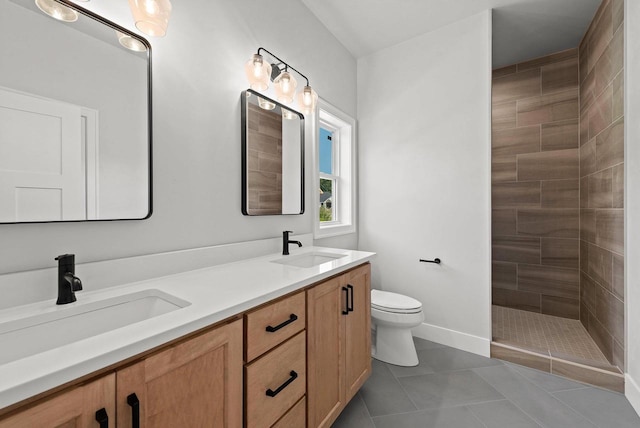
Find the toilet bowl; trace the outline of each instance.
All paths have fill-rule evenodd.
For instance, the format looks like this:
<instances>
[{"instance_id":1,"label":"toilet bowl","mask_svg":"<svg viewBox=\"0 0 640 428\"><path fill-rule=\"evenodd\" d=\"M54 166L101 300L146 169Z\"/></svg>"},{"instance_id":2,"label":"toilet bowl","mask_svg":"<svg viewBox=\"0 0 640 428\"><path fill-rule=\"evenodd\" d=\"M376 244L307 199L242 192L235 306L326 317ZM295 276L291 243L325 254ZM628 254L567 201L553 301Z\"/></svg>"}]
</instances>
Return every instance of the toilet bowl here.
<instances>
[{"instance_id":1,"label":"toilet bowl","mask_svg":"<svg viewBox=\"0 0 640 428\"><path fill-rule=\"evenodd\" d=\"M372 326L375 331L372 350L372 356L376 359L388 363L401 366L417 366L419 361L410 329L421 324L424 319L421 302L415 299L401 294L373 289L371 293L371 308Z\"/></svg>"}]
</instances>

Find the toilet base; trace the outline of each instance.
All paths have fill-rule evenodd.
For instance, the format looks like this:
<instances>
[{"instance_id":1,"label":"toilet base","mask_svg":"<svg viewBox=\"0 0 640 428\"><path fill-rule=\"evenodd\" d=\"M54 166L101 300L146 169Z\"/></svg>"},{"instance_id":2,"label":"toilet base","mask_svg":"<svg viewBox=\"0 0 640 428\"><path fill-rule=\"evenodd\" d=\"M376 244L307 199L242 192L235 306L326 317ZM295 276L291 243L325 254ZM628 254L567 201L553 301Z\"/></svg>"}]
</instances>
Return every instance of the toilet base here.
<instances>
[{"instance_id":1,"label":"toilet base","mask_svg":"<svg viewBox=\"0 0 640 428\"><path fill-rule=\"evenodd\" d=\"M406 328L395 328L377 324L375 332L375 347L372 351L372 357L380 361L400 366L407 366L405 367L417 366L419 362L417 354L410 329Z\"/></svg>"}]
</instances>

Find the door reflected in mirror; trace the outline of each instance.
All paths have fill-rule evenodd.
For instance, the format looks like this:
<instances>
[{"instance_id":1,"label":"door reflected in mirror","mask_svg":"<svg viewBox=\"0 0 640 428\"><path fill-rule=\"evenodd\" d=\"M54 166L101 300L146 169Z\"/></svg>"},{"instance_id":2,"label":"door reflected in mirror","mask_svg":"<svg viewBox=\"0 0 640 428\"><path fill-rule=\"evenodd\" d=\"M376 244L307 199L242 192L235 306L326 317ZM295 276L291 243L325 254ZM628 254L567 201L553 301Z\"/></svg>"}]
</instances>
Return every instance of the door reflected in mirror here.
<instances>
[{"instance_id":1,"label":"door reflected in mirror","mask_svg":"<svg viewBox=\"0 0 640 428\"><path fill-rule=\"evenodd\" d=\"M242 211L244 215L267 215L304 214L304 115L289 108L252 90L246 90L241 94L242 114Z\"/></svg>"},{"instance_id":2,"label":"door reflected in mirror","mask_svg":"<svg viewBox=\"0 0 640 428\"><path fill-rule=\"evenodd\" d=\"M61 22L41 12L32 0L0 0L0 147L0 223L135 219L147 218L151 212L150 65L150 50L148 42L101 18L74 6L61 5L64 9L77 8L78 19L73 22Z\"/></svg>"}]
</instances>

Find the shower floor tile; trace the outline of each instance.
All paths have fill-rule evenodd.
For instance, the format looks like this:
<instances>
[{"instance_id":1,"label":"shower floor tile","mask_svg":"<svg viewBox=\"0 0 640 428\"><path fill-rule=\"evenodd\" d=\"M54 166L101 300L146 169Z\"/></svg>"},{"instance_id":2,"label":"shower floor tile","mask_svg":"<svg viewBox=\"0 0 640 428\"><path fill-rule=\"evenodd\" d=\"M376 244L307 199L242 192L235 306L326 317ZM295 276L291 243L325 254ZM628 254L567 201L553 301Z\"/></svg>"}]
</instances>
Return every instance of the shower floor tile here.
<instances>
[{"instance_id":1,"label":"shower floor tile","mask_svg":"<svg viewBox=\"0 0 640 428\"><path fill-rule=\"evenodd\" d=\"M493 341L522 345L527 348L552 354L561 355L587 363L592 362L598 365L609 366L609 363L579 320L566 319L559 317L503 307L493 305L492 312Z\"/></svg>"}]
</instances>

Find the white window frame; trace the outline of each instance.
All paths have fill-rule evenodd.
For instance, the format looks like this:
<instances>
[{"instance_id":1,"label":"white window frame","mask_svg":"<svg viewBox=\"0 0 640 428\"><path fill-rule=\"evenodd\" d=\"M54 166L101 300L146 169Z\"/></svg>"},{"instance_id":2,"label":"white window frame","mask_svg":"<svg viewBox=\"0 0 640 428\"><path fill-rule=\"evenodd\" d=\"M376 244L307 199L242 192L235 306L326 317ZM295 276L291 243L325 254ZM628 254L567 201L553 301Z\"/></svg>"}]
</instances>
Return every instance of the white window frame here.
<instances>
[{"instance_id":1,"label":"white window frame","mask_svg":"<svg viewBox=\"0 0 640 428\"><path fill-rule=\"evenodd\" d=\"M314 218L314 236L317 239L347 234L356 233L356 121L347 114L322 99L319 98L314 130L313 165L313 184L312 211ZM333 132L332 138L333 146L333 174L319 173L319 136L320 126ZM320 222L319 217L320 204L318 194L318 190L320 178L335 179L335 187L332 191L332 202L333 220L329 222Z\"/></svg>"}]
</instances>

